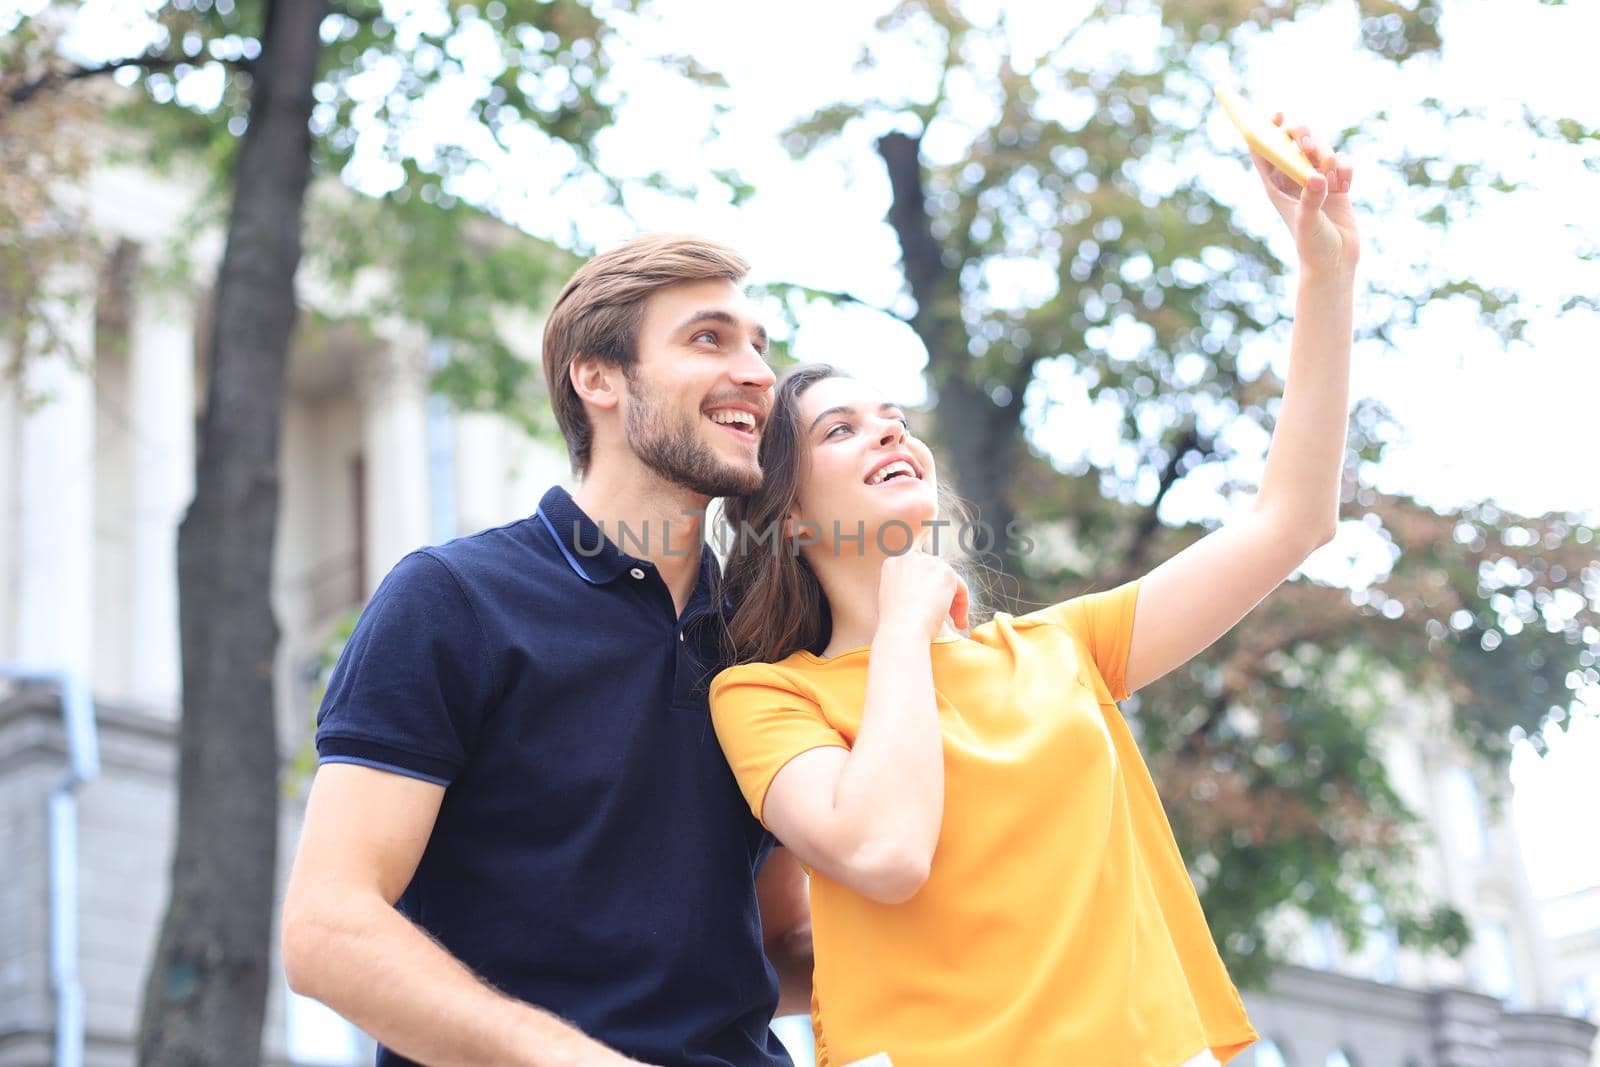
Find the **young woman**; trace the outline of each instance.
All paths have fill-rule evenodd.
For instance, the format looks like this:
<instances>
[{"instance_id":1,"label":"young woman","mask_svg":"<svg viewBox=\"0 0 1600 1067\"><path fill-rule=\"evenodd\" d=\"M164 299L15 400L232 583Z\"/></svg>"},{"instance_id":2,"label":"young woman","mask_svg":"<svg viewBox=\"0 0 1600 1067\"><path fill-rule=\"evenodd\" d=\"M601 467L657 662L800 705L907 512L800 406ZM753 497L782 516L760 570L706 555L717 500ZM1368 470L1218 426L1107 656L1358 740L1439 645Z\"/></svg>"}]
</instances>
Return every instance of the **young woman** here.
<instances>
[{"instance_id":1,"label":"young woman","mask_svg":"<svg viewBox=\"0 0 1600 1067\"><path fill-rule=\"evenodd\" d=\"M935 460L897 409L868 387L823 366L802 367L781 383L760 449L765 486L727 509L736 534L727 576L737 665L716 677L710 698L717 733L751 809L810 870L815 954L813 1018L820 1063L836 1066L886 1052L896 1067L1177 1067L1229 1059L1257 1036L1217 953L1148 772L1115 704L1205 650L1334 533L1347 413L1353 279L1359 248L1348 197L1352 170L1296 128L1291 131L1318 169L1302 191L1258 157L1255 166L1298 246L1300 275L1289 375L1261 489L1252 509L1134 582L1016 617L1001 614L966 633L966 587L932 543L957 541L954 528L929 526L941 513Z\"/></svg>"}]
</instances>

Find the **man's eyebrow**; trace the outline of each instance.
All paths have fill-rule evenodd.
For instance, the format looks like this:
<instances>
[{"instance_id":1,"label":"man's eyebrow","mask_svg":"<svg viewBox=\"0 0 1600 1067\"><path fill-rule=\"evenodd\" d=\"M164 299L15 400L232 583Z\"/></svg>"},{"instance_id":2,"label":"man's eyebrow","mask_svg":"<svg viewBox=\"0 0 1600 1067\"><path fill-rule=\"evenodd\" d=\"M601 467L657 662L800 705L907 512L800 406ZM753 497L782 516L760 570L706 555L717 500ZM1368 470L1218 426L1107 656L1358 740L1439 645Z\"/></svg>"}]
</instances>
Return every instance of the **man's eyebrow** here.
<instances>
[{"instance_id":1,"label":"man's eyebrow","mask_svg":"<svg viewBox=\"0 0 1600 1067\"><path fill-rule=\"evenodd\" d=\"M808 434L814 430L821 422L831 416L841 414L854 414L856 409L849 405L840 405L825 410L816 417L807 429ZM879 405L878 410L880 414L895 411L903 410L903 405L891 402L884 402Z\"/></svg>"},{"instance_id":2,"label":"man's eyebrow","mask_svg":"<svg viewBox=\"0 0 1600 1067\"><path fill-rule=\"evenodd\" d=\"M732 328L737 328L742 325L741 321L731 313L718 309L704 309L687 316L678 329L683 330L704 322L712 322ZM764 326L757 324L753 328L754 344L758 351L765 355L769 347L769 336Z\"/></svg>"}]
</instances>

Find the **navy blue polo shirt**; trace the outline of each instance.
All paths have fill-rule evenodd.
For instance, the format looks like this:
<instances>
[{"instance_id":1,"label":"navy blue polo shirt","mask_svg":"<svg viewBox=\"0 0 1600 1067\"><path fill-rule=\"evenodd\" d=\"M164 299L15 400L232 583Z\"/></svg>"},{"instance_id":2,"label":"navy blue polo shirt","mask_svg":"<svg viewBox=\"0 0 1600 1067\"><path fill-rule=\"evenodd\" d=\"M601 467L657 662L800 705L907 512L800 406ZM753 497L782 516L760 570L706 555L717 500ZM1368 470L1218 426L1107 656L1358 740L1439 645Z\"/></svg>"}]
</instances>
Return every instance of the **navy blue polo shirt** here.
<instances>
[{"instance_id":1,"label":"navy blue polo shirt","mask_svg":"<svg viewBox=\"0 0 1600 1067\"><path fill-rule=\"evenodd\" d=\"M552 488L533 517L409 554L385 579L362 614L332 676L317 720L319 760L366 765L447 786L434 830L398 908L482 978L507 994L550 1011L628 1056L666 1067L788 1067L790 1061L768 1028L777 1000L777 978L764 956L753 878L773 842L748 811L710 725L706 690L720 660L711 597L717 561L702 545L699 581L681 619L656 568L621 552L560 488ZM410 1062L380 1048L380 1066Z\"/></svg>"}]
</instances>

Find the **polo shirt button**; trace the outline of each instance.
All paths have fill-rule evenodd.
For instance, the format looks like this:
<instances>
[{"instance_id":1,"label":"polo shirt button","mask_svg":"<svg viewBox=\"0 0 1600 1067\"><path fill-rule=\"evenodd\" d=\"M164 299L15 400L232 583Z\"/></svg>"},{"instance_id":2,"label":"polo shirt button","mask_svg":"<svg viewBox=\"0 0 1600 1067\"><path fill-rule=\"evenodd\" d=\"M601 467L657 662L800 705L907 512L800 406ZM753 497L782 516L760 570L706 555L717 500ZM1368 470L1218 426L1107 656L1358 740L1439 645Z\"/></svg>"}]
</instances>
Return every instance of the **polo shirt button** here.
<instances>
[{"instance_id":1,"label":"polo shirt button","mask_svg":"<svg viewBox=\"0 0 1600 1067\"><path fill-rule=\"evenodd\" d=\"M634 567L629 572L631 576L637 580L641 580L645 578L646 575L644 570L638 567Z\"/></svg>"}]
</instances>

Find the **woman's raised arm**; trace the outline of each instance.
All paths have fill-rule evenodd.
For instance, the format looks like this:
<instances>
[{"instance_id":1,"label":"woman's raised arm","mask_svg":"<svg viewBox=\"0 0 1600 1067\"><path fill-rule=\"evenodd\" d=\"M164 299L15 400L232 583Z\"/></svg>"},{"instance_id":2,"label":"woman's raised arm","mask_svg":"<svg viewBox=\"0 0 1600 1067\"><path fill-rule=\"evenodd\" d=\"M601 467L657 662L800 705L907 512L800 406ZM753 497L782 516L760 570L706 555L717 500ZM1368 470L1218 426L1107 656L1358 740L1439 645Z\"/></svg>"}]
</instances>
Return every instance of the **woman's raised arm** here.
<instances>
[{"instance_id":1,"label":"woman's raised arm","mask_svg":"<svg viewBox=\"0 0 1600 1067\"><path fill-rule=\"evenodd\" d=\"M1259 156L1252 156L1268 196L1294 235L1300 268L1288 375L1261 487L1251 509L1151 571L1140 584L1126 674L1128 691L1135 691L1188 661L1224 634L1335 533L1348 416L1354 280L1360 245L1349 197L1351 166L1313 141L1302 126L1289 129L1317 169L1302 190Z\"/></svg>"}]
</instances>

